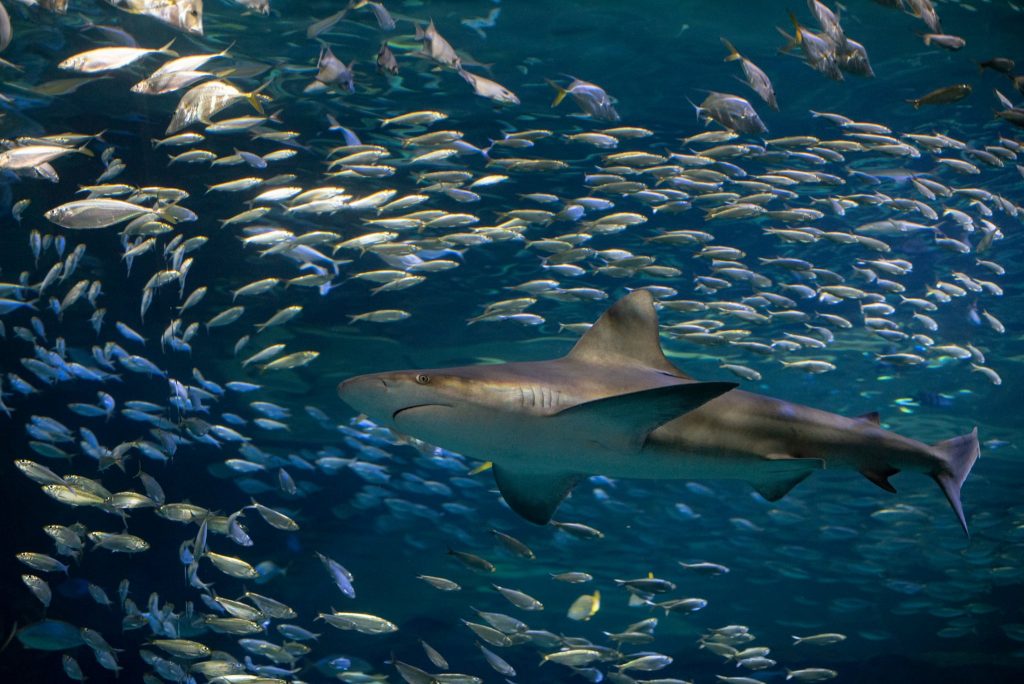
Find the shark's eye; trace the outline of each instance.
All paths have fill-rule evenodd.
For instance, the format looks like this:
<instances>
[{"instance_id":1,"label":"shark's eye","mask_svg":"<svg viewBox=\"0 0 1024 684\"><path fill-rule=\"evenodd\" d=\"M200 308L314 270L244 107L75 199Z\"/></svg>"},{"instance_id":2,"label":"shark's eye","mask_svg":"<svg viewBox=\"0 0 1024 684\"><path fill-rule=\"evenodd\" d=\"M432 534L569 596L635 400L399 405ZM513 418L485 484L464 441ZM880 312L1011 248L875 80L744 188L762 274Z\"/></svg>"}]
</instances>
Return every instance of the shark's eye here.
<instances>
[{"instance_id":1,"label":"shark's eye","mask_svg":"<svg viewBox=\"0 0 1024 684\"><path fill-rule=\"evenodd\" d=\"M414 378L418 384L425 385L430 382L430 377L425 374L419 374Z\"/></svg>"}]
</instances>

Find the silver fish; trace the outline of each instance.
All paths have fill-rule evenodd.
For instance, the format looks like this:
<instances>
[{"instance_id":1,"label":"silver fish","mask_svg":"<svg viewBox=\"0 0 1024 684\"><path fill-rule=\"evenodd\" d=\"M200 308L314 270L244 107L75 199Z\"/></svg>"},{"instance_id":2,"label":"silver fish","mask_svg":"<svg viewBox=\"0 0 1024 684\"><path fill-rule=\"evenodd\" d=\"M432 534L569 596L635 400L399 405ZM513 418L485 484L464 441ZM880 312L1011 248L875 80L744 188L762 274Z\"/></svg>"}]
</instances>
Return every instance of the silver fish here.
<instances>
[{"instance_id":1,"label":"silver fish","mask_svg":"<svg viewBox=\"0 0 1024 684\"><path fill-rule=\"evenodd\" d=\"M557 107L567 95L571 96L578 106L587 114L597 120L612 122L618 121L620 117L613 105L612 100L605 90L595 84L575 78L565 89L550 80L548 82L556 91L556 95L551 107Z\"/></svg>"}]
</instances>

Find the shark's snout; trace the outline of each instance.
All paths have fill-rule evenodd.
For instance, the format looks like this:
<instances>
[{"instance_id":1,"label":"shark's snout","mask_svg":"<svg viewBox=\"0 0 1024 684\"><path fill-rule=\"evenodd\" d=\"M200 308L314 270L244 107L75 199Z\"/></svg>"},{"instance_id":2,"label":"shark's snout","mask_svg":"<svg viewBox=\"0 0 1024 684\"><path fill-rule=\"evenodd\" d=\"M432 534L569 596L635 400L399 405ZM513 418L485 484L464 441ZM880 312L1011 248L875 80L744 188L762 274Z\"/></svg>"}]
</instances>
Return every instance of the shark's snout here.
<instances>
[{"instance_id":1,"label":"shark's snout","mask_svg":"<svg viewBox=\"0 0 1024 684\"><path fill-rule=\"evenodd\" d=\"M383 401L388 391L388 384L382 377L375 375L362 375L345 380L338 385L338 394L341 399L357 410L368 413L371 407Z\"/></svg>"},{"instance_id":2,"label":"shark's snout","mask_svg":"<svg viewBox=\"0 0 1024 684\"><path fill-rule=\"evenodd\" d=\"M422 383L413 381L405 382L403 374L369 374L353 377L338 384L338 394L341 399L357 411L381 425L392 425L400 417L407 419L414 414L418 419L424 415L425 410L435 407L451 407L451 404L441 400Z\"/></svg>"}]
</instances>

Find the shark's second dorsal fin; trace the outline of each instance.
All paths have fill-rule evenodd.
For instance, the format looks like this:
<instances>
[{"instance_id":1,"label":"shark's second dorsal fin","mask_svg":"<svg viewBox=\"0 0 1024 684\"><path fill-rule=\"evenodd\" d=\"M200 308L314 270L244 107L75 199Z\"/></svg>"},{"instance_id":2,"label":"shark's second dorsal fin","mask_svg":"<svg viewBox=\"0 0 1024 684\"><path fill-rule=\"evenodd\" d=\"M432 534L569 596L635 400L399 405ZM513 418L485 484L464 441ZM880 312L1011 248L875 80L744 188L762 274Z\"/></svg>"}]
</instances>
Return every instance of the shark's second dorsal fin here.
<instances>
[{"instance_id":1,"label":"shark's second dorsal fin","mask_svg":"<svg viewBox=\"0 0 1024 684\"><path fill-rule=\"evenodd\" d=\"M607 310L579 340L567 357L574 360L603 364L614 363L646 366L685 379L693 379L672 364L665 356L661 348L658 331L658 318L653 303L653 296L646 290L636 290L621 299Z\"/></svg>"}]
</instances>

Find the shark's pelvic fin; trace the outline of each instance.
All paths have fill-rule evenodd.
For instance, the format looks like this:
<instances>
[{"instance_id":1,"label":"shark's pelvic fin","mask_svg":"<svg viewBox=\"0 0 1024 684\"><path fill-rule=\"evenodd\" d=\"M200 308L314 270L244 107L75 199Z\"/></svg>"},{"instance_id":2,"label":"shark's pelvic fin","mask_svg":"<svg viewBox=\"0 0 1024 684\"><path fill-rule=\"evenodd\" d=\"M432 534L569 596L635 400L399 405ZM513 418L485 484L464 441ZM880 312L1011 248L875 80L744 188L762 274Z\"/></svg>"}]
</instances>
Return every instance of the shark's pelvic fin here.
<instances>
[{"instance_id":1,"label":"shark's pelvic fin","mask_svg":"<svg viewBox=\"0 0 1024 684\"><path fill-rule=\"evenodd\" d=\"M896 489L888 480L888 478L900 472L899 469L889 466L884 466L874 467L876 468L862 468L859 472L870 481L879 487L891 493L896 493Z\"/></svg>"},{"instance_id":2,"label":"shark's pelvic fin","mask_svg":"<svg viewBox=\"0 0 1024 684\"><path fill-rule=\"evenodd\" d=\"M575 405L556 414L552 417L564 424L566 429L578 433L580 437L626 453L639 451L651 431L676 418L737 387L737 383L723 382L693 382L661 387L604 398Z\"/></svg>"},{"instance_id":3,"label":"shark's pelvic fin","mask_svg":"<svg viewBox=\"0 0 1024 684\"><path fill-rule=\"evenodd\" d=\"M976 426L972 432L937 443L932 446L942 463L942 467L932 474L955 512L965 534L969 537L969 532L960 498L960 490L980 452Z\"/></svg>"},{"instance_id":4,"label":"shark's pelvic fin","mask_svg":"<svg viewBox=\"0 0 1024 684\"><path fill-rule=\"evenodd\" d=\"M751 486L765 499L770 502L778 501L813 472L824 467L824 463L821 459L811 458L797 458L778 455L773 455L768 457L773 463L771 469L763 473L762 478L750 482Z\"/></svg>"},{"instance_id":5,"label":"shark's pelvic fin","mask_svg":"<svg viewBox=\"0 0 1024 684\"><path fill-rule=\"evenodd\" d=\"M546 525L562 501L583 476L575 474L541 474L521 472L495 464L493 470L496 483L503 498L512 510L529 521L539 525Z\"/></svg>"},{"instance_id":6,"label":"shark's pelvic fin","mask_svg":"<svg viewBox=\"0 0 1024 684\"><path fill-rule=\"evenodd\" d=\"M661 348L658 331L658 318L653 303L653 296L646 290L636 290L621 299L604 313L598 320L578 341L566 358L597 364L642 365L684 379L693 379L672 364L665 356Z\"/></svg>"}]
</instances>

